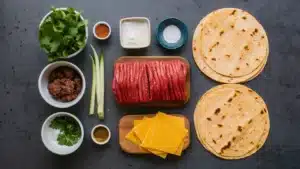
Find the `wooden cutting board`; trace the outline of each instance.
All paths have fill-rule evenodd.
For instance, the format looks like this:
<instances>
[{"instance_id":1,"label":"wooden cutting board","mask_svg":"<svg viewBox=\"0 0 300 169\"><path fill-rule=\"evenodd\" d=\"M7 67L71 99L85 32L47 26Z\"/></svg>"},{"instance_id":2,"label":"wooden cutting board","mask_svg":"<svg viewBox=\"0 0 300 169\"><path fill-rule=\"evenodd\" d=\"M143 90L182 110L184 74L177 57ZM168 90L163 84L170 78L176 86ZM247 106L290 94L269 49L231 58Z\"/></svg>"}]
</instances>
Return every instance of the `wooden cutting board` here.
<instances>
[{"instance_id":1,"label":"wooden cutting board","mask_svg":"<svg viewBox=\"0 0 300 169\"><path fill-rule=\"evenodd\" d=\"M128 153L135 154L146 154L150 153L145 150L127 140L125 137L131 130L134 126L133 122L135 121L133 120L143 119L143 117L152 117L156 115L154 114L150 114L146 115L127 115L122 117L119 122L119 143L122 150ZM190 142L190 125L189 121L185 116L178 114L170 114L172 115L180 117L183 117L185 121L185 126L188 131L188 135L186 137L184 141L185 142L183 150L184 149L185 149L189 146Z\"/></svg>"}]
</instances>

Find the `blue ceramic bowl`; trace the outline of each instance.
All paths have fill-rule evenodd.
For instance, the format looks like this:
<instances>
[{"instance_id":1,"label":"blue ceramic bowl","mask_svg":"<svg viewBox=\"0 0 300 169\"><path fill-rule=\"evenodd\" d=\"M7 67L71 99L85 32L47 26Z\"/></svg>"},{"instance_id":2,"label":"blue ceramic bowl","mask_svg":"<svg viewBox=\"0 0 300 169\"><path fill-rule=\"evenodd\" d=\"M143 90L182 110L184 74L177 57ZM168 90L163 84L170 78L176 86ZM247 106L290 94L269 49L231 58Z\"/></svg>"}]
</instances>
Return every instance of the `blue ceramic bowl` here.
<instances>
[{"instance_id":1,"label":"blue ceramic bowl","mask_svg":"<svg viewBox=\"0 0 300 169\"><path fill-rule=\"evenodd\" d=\"M162 21L158 26L156 36L158 43L163 47L167 49L177 49L181 47L186 43L188 36L188 32L187 27L183 22L178 19L174 18L169 18L167 19ZM170 25L174 25L178 27L181 32L181 36L179 40L178 41L174 43L170 43L165 40L163 36L163 32L166 27Z\"/></svg>"}]
</instances>

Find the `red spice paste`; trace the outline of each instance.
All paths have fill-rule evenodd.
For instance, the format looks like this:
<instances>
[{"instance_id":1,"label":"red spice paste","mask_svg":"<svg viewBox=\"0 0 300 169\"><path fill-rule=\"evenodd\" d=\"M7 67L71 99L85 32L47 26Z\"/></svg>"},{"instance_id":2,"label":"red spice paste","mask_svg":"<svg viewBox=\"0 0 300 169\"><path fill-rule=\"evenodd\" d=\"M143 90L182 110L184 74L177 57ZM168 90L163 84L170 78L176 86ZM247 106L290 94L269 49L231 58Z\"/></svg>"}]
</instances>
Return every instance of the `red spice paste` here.
<instances>
[{"instance_id":1,"label":"red spice paste","mask_svg":"<svg viewBox=\"0 0 300 169\"><path fill-rule=\"evenodd\" d=\"M109 27L107 25L103 24L98 24L95 29L96 36L100 38L106 38L109 34Z\"/></svg>"}]
</instances>

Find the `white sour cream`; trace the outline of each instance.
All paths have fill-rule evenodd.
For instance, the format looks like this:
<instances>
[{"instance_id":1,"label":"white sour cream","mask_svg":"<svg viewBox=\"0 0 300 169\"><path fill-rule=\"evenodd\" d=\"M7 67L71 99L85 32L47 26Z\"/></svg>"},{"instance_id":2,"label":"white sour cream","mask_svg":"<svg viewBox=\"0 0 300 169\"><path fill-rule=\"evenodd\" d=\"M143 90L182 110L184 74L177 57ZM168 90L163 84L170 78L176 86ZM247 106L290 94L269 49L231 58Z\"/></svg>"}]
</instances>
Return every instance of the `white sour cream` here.
<instances>
[{"instance_id":1,"label":"white sour cream","mask_svg":"<svg viewBox=\"0 0 300 169\"><path fill-rule=\"evenodd\" d=\"M145 47L149 45L150 40L150 36L149 34L150 30L150 26L147 21L139 20L125 20L122 24L121 39L123 46L123 47L130 48L134 48Z\"/></svg>"}]
</instances>

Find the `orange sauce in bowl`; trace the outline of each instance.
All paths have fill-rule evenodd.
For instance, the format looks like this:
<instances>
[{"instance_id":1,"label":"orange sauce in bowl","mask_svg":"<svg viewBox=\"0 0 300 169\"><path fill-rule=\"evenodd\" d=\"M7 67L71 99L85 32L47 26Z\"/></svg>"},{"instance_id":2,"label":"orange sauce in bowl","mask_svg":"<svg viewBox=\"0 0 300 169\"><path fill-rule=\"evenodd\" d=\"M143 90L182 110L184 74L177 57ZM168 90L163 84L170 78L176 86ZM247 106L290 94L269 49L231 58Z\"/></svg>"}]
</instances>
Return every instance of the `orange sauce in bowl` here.
<instances>
[{"instance_id":1,"label":"orange sauce in bowl","mask_svg":"<svg viewBox=\"0 0 300 169\"><path fill-rule=\"evenodd\" d=\"M96 36L100 38L106 38L109 34L109 27L107 25L103 24L98 24L95 29Z\"/></svg>"}]
</instances>

